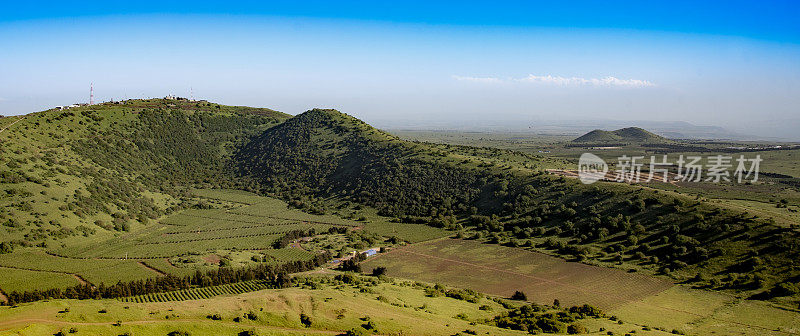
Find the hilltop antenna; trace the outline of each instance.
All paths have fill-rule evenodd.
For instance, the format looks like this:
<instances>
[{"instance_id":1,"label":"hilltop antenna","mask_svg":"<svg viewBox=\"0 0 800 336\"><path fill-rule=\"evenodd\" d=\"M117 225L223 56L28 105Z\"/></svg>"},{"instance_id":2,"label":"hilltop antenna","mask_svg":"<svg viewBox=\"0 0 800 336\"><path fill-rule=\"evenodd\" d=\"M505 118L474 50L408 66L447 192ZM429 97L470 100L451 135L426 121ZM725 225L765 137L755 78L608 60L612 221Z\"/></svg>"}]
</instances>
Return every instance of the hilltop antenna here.
<instances>
[{"instance_id":1,"label":"hilltop antenna","mask_svg":"<svg viewBox=\"0 0 800 336\"><path fill-rule=\"evenodd\" d=\"M190 101L194 101L193 94L193 89L194 88L190 87Z\"/></svg>"},{"instance_id":2,"label":"hilltop antenna","mask_svg":"<svg viewBox=\"0 0 800 336\"><path fill-rule=\"evenodd\" d=\"M94 105L93 87L93 83L90 83L90 98L89 105Z\"/></svg>"}]
</instances>

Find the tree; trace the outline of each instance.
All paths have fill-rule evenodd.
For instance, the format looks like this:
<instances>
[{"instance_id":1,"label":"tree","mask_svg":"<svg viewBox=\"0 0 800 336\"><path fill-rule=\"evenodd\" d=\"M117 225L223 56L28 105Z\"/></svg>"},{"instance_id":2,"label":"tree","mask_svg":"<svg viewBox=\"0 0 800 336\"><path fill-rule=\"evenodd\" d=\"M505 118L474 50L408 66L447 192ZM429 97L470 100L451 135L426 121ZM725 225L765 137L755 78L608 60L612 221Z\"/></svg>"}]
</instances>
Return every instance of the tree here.
<instances>
[{"instance_id":1,"label":"tree","mask_svg":"<svg viewBox=\"0 0 800 336\"><path fill-rule=\"evenodd\" d=\"M13 247L12 243L8 242L4 242L0 243L0 254L10 253L13 252Z\"/></svg>"},{"instance_id":2,"label":"tree","mask_svg":"<svg viewBox=\"0 0 800 336\"><path fill-rule=\"evenodd\" d=\"M515 292L511 297L512 301L513 300L527 301L527 297L525 293L521 291L515 291Z\"/></svg>"},{"instance_id":3,"label":"tree","mask_svg":"<svg viewBox=\"0 0 800 336\"><path fill-rule=\"evenodd\" d=\"M312 321L311 317L305 314L300 314L300 320L303 325L308 328L309 327L312 325Z\"/></svg>"},{"instance_id":4,"label":"tree","mask_svg":"<svg viewBox=\"0 0 800 336\"><path fill-rule=\"evenodd\" d=\"M373 268L372 275L375 276L380 276L385 275L386 271L387 271L386 267L380 266L378 267Z\"/></svg>"}]
</instances>

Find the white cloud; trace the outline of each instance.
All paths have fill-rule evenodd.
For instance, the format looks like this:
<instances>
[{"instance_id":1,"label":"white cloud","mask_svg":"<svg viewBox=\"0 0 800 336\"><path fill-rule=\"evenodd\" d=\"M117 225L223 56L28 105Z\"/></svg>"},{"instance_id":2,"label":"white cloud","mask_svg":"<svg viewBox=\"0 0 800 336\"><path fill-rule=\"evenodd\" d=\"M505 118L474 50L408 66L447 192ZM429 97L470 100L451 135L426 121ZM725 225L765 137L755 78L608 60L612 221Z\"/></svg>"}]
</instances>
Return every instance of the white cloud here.
<instances>
[{"instance_id":1,"label":"white cloud","mask_svg":"<svg viewBox=\"0 0 800 336\"><path fill-rule=\"evenodd\" d=\"M494 77L480 77L460 76L455 75L451 77L453 78L460 81L465 81L481 83L498 83L502 82L502 80L498 78Z\"/></svg>"},{"instance_id":2,"label":"white cloud","mask_svg":"<svg viewBox=\"0 0 800 336\"><path fill-rule=\"evenodd\" d=\"M568 87L586 86L605 87L627 87L631 88L652 87L656 85L648 80L632 79L622 79L610 76L599 78L566 77L549 75L541 76L531 74L526 77L520 78L511 78L507 80L511 82L536 83ZM455 79L461 81L468 81L480 83L499 83L507 81L496 77L477 77L451 76Z\"/></svg>"},{"instance_id":3,"label":"white cloud","mask_svg":"<svg viewBox=\"0 0 800 336\"><path fill-rule=\"evenodd\" d=\"M628 87L648 87L655 86L652 82L644 80L634 79L622 79L611 76L600 78L565 77L548 75L544 76L531 75L523 78L517 79L517 81L524 82L529 82L550 84L562 86L605 86Z\"/></svg>"}]
</instances>

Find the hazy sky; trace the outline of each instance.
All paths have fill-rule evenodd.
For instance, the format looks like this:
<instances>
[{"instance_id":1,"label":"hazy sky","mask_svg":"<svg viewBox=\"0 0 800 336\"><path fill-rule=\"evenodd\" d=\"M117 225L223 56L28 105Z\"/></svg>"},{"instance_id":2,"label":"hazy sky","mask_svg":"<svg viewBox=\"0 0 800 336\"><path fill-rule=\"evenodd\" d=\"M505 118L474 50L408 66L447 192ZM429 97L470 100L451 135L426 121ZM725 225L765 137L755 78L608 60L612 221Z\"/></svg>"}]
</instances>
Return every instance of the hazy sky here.
<instances>
[{"instance_id":1,"label":"hazy sky","mask_svg":"<svg viewBox=\"0 0 800 336\"><path fill-rule=\"evenodd\" d=\"M192 87L195 97L232 105L264 106L295 114L313 107L332 107L368 120L457 118L461 120L510 119L622 119L677 120L745 129L756 121L770 120L780 126L800 119L800 7L792 2L742 1L704 2L597 1L499 2L405 2L385 5L316 1L250 2L232 7L199 1L173 2L86 2L0 3L0 114L14 115L87 100L90 81L94 83L96 100L163 96L170 94L189 96Z\"/></svg>"}]
</instances>

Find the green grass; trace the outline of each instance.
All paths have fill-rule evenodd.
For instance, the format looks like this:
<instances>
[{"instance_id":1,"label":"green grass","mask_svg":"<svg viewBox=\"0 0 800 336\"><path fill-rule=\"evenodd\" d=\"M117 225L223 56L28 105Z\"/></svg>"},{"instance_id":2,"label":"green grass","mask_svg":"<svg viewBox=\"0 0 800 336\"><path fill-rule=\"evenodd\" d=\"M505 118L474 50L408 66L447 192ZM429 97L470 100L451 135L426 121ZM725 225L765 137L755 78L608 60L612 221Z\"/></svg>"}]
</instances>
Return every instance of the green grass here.
<instances>
[{"instance_id":1,"label":"green grass","mask_svg":"<svg viewBox=\"0 0 800 336\"><path fill-rule=\"evenodd\" d=\"M47 288L65 287L78 284L74 282L55 281L52 287L41 287L44 278L48 279L53 277L53 272L62 273L68 278L76 279L71 274L77 275L94 285L99 285L100 283L111 284L122 281L140 280L156 276L154 272L144 267L134 260L117 260L77 259L58 257L46 254L40 251L32 250L23 252L17 252L9 254L0 254L0 266L12 267L34 271L42 271L29 273L30 279L30 284L20 283L22 289L29 290ZM0 288L6 287L6 279L0 277Z\"/></svg>"},{"instance_id":2,"label":"green grass","mask_svg":"<svg viewBox=\"0 0 800 336\"><path fill-rule=\"evenodd\" d=\"M705 335L714 333L721 334L763 335L770 334L795 334L800 332L800 314L796 311L777 308L765 302L739 299L733 296L704 290L690 289L683 286L677 286L663 292L609 311L624 321L632 321L654 327L673 328L684 331L690 334Z\"/></svg>"},{"instance_id":3,"label":"green grass","mask_svg":"<svg viewBox=\"0 0 800 336\"><path fill-rule=\"evenodd\" d=\"M231 249L248 250L270 250L273 241L292 230L309 230L313 228L318 232L323 232L332 227L356 227L358 223L330 215L313 215L289 208L285 202L272 198L257 196L248 193L223 190L194 190L195 195L213 196L218 200L240 203L237 207L214 209L188 209L166 217L146 230L141 230L110 239L104 242L93 242L90 246L78 245L57 250L61 254L85 258L93 257L112 258L165 258L188 254L202 254L210 251Z\"/></svg>"},{"instance_id":4,"label":"green grass","mask_svg":"<svg viewBox=\"0 0 800 336\"><path fill-rule=\"evenodd\" d=\"M793 206L788 208L778 207L773 203L765 203L756 201L744 200L722 199L715 199L710 201L716 203L724 207L741 211L747 211L747 212L762 218L770 218L774 219L776 224L787 228L793 224L800 224L800 207Z\"/></svg>"},{"instance_id":5,"label":"green grass","mask_svg":"<svg viewBox=\"0 0 800 336\"><path fill-rule=\"evenodd\" d=\"M264 202L263 198L253 193L245 191L220 189L197 189L192 191L192 194L199 197L213 199L246 204L250 205L252 204Z\"/></svg>"},{"instance_id":6,"label":"green grass","mask_svg":"<svg viewBox=\"0 0 800 336\"><path fill-rule=\"evenodd\" d=\"M62 288L74 286L80 284L78 280L73 276L68 274L50 272L25 270L0 267L0 290L7 293L16 291L21 292L33 289L39 289Z\"/></svg>"},{"instance_id":7,"label":"green grass","mask_svg":"<svg viewBox=\"0 0 800 336\"><path fill-rule=\"evenodd\" d=\"M58 300L21 305L16 308L0 307L0 336L9 333L16 335L52 334L61 329L76 328L79 334L120 334L126 332L136 335L162 335L175 330L183 330L195 335L232 335L244 330L254 329L258 335L306 335L320 333L333 335L355 328L359 329L368 320L376 326L375 334L452 335L471 329L481 335L527 335L523 332L498 328L479 323L505 310L501 305L485 298L475 303L444 297L426 297L423 289L407 281L355 286L324 284L315 289L294 288L248 292L233 296L224 294L206 299L175 300L171 296L167 302L124 302L117 300ZM586 320L585 324L596 332L602 327L620 334L636 326L630 324L620 325L606 319ZM310 316L312 323L310 327L302 326L299 317L301 313ZM638 331L642 335L660 335L655 331ZM218 314L222 320L211 320L206 316ZM243 316L249 312L256 318L252 321ZM467 316L467 320L456 318L460 314ZM237 316L241 322L232 322ZM24 319L37 319L26 323ZM118 326L112 326L118 321L122 323Z\"/></svg>"},{"instance_id":8,"label":"green grass","mask_svg":"<svg viewBox=\"0 0 800 336\"><path fill-rule=\"evenodd\" d=\"M525 332L494 328L480 322L507 310L487 297L473 303L442 296L436 297L425 296L424 286L405 280L356 285L344 285L315 280L315 290L308 286L276 290L270 289L251 291L239 288L240 294L230 295L234 290L208 289L205 293L194 290L161 294L157 297L136 297L123 300L59 300L22 304L15 308L0 307L0 335L32 335L53 334L60 330L77 329L79 334L120 334L126 332L136 335L162 335L175 330L187 331L194 335L215 334L235 334L243 330L253 329L260 335L305 335L328 331L333 334L360 327L367 319L373 322L379 334L452 335L467 330L474 330L480 335L525 335ZM776 310L759 302L737 301L724 295L678 287L674 287L661 293L607 312L623 322L619 323L605 318L581 320L593 336L610 331L617 335L670 335L671 329L681 330L691 335L729 334L748 335L783 335L797 333L798 314ZM311 316L312 324L308 329L299 322L300 313ZM219 315L220 321L208 319L209 315ZM244 318L247 313L253 314L254 320ZM458 319L457 315L466 316L466 320ZM663 308L654 310L655 303ZM120 326L111 325L120 321Z\"/></svg>"},{"instance_id":9,"label":"green grass","mask_svg":"<svg viewBox=\"0 0 800 336\"><path fill-rule=\"evenodd\" d=\"M397 237L405 241L412 243L416 243L429 240L445 237L453 234L454 232L421 224L398 223L385 221L372 221L365 223L363 231L389 237Z\"/></svg>"}]
</instances>

